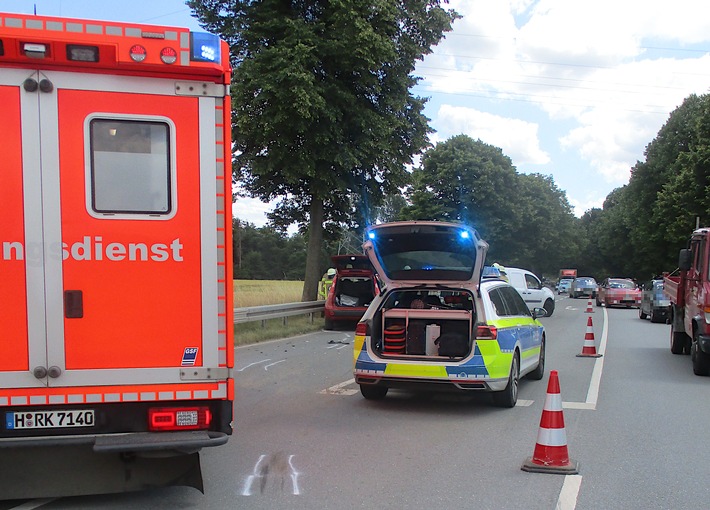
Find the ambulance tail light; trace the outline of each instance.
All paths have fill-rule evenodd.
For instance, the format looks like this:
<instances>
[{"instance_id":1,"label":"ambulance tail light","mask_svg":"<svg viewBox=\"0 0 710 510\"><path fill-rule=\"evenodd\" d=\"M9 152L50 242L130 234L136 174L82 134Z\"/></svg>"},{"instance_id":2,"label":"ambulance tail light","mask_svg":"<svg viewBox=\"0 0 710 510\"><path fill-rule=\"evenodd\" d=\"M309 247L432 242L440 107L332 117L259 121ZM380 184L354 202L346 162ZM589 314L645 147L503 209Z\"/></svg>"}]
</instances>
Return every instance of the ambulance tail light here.
<instances>
[{"instance_id":1,"label":"ambulance tail light","mask_svg":"<svg viewBox=\"0 0 710 510\"><path fill-rule=\"evenodd\" d=\"M206 407L176 407L174 408L150 408L148 411L148 422L149 430L155 431L205 430L209 428L213 417L211 411Z\"/></svg>"},{"instance_id":2,"label":"ambulance tail light","mask_svg":"<svg viewBox=\"0 0 710 510\"><path fill-rule=\"evenodd\" d=\"M495 326L482 324L477 326L476 331L476 338L479 339L489 340L493 340L497 339L497 329Z\"/></svg>"}]
</instances>

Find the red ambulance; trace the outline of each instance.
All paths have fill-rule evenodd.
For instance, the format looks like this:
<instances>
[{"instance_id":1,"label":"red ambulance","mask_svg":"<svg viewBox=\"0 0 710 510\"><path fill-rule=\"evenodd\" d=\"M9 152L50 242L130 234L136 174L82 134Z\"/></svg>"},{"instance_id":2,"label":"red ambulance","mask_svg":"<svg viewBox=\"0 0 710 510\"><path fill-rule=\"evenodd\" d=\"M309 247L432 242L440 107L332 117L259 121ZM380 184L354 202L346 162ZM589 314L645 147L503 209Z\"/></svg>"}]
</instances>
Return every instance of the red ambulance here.
<instances>
[{"instance_id":1,"label":"red ambulance","mask_svg":"<svg viewBox=\"0 0 710 510\"><path fill-rule=\"evenodd\" d=\"M232 431L234 397L231 242L230 71L228 46L215 36L173 27L0 13L0 202L3 211L0 232L0 458L21 447L56 447L82 444L95 454L132 453L192 454L202 448L224 444Z\"/></svg>"}]
</instances>

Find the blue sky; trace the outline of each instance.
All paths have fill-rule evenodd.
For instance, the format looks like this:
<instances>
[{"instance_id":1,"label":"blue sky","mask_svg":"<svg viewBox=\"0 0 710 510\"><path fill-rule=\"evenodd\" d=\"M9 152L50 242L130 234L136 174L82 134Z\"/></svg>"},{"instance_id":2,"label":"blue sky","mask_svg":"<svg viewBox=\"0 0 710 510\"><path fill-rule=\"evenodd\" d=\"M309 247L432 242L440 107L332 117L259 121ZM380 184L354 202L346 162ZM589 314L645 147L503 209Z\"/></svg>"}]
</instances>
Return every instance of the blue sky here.
<instances>
[{"instance_id":1,"label":"blue sky","mask_svg":"<svg viewBox=\"0 0 710 510\"><path fill-rule=\"evenodd\" d=\"M600 207L608 192L628 182L631 167L644 157L644 151L673 111L690 93L705 94L710 86L710 8L704 0L451 0L449 5L463 15L441 43L416 68L422 79L413 92L430 98L425 112L436 132L431 138L434 143L462 133L503 149L519 172L552 175L558 186L564 191L578 216L591 207ZM183 26L199 31L199 25L190 15L190 11L181 0L119 1L47 0L0 0L1 11L32 13L36 4L37 14ZM256 200L240 199L235 205L235 215L260 227L265 221L264 213L271 207Z\"/></svg>"}]
</instances>

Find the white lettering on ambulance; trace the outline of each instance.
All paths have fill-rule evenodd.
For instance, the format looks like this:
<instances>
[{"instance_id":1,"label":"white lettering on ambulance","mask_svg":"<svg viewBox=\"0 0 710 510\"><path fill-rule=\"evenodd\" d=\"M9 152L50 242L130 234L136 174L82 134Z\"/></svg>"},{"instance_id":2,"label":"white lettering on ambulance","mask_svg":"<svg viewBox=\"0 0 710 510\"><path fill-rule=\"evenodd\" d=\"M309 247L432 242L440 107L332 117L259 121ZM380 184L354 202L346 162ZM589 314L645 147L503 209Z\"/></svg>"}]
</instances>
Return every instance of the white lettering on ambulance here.
<instances>
[{"instance_id":1,"label":"white lettering on ambulance","mask_svg":"<svg viewBox=\"0 0 710 510\"><path fill-rule=\"evenodd\" d=\"M100 261L104 260L113 261L147 261L164 262L170 260L177 262L183 262L183 245L178 237L169 244L163 243L148 244L144 243L128 243L112 242L105 245L101 236L84 236L82 241L78 241L71 244L62 243L61 248L53 245L50 251L52 256L61 256L62 260L72 259L78 261ZM42 245L37 243L30 243L28 250L21 242L3 241L2 246L2 261L22 261L27 256L29 261L41 262Z\"/></svg>"},{"instance_id":2,"label":"white lettering on ambulance","mask_svg":"<svg viewBox=\"0 0 710 510\"><path fill-rule=\"evenodd\" d=\"M22 243L18 242L3 242L3 260L24 260L24 251ZM14 250L14 256L12 255Z\"/></svg>"},{"instance_id":3,"label":"white lettering on ambulance","mask_svg":"<svg viewBox=\"0 0 710 510\"><path fill-rule=\"evenodd\" d=\"M178 237L169 244L161 243L148 244L144 243L126 243L114 242L104 245L101 237L96 235L93 239L89 236L84 236L83 240L71 244L63 243L63 260L70 258L77 260L95 260L100 261L105 259L112 261L145 261L150 260L158 262L163 262L171 259L177 262L183 261L182 249L183 245Z\"/></svg>"}]
</instances>

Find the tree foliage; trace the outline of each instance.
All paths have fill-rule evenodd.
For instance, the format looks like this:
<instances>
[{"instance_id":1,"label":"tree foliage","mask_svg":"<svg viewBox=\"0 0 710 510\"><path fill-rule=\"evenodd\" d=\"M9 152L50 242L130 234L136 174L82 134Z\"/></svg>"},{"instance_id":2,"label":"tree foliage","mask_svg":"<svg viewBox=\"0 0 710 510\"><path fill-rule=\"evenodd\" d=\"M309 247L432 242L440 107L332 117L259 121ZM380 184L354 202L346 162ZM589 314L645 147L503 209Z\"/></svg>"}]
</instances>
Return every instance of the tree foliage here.
<instances>
[{"instance_id":1,"label":"tree foliage","mask_svg":"<svg viewBox=\"0 0 710 510\"><path fill-rule=\"evenodd\" d=\"M405 167L427 144L428 120L422 113L425 100L409 93L418 80L412 74L416 60L430 52L458 15L441 7L441 0L188 0L194 14L205 29L221 35L230 45L234 74L232 87L234 158L235 177L250 195L266 201L281 199L272 219L280 228L296 222L308 236L308 256L303 300L314 299L318 280L324 223L344 221L342 207L353 194L366 197L368 204L379 205L384 195L393 193L408 182Z\"/></svg>"},{"instance_id":2,"label":"tree foliage","mask_svg":"<svg viewBox=\"0 0 710 510\"><path fill-rule=\"evenodd\" d=\"M556 272L559 265L573 259L581 250L580 240L575 234L575 220L565 194L555 184L552 178L538 174L524 175L518 174L510 159L500 149L464 135L458 135L438 144L424 154L421 166L413 171L414 183L409 192L410 205L402 210L401 217L405 219L429 219L464 222L475 226L490 246L488 259L512 266L520 266L540 272Z\"/></svg>"},{"instance_id":3,"label":"tree foliage","mask_svg":"<svg viewBox=\"0 0 710 510\"><path fill-rule=\"evenodd\" d=\"M587 222L589 238L604 261L595 261L601 274L625 275L645 279L676 268L679 249L685 245L698 219L702 225L710 222L710 96L691 95L676 109L646 148L644 161L639 161L633 166L629 184L610 193L607 197L602 211Z\"/></svg>"}]
</instances>

